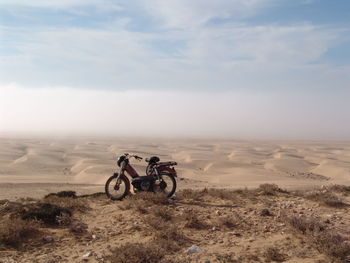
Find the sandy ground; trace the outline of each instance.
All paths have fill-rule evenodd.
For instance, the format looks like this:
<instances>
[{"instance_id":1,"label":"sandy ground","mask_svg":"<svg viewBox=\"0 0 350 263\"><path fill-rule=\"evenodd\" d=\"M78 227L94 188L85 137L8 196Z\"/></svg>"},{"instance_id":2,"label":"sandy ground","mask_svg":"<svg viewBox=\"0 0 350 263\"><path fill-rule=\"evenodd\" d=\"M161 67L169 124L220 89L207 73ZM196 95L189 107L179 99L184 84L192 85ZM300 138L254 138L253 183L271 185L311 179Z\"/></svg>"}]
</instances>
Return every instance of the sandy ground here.
<instances>
[{"instance_id":1,"label":"sandy ground","mask_svg":"<svg viewBox=\"0 0 350 263\"><path fill-rule=\"evenodd\" d=\"M80 193L103 191L103 185L107 179L116 169L115 158L125 152L130 152L145 157L156 155L163 161L174 160L180 164L176 167L179 175L180 187L225 187L229 188L256 187L263 183L275 183L284 188L306 188L329 184L350 184L350 142L286 141L207 140L203 139L155 139L67 138L63 139L51 138L10 138L0 137L0 198L10 198L25 196L32 196L39 197L47 193L66 189L73 189ZM142 175L146 166L145 162L132 161L136 169Z\"/></svg>"}]
</instances>

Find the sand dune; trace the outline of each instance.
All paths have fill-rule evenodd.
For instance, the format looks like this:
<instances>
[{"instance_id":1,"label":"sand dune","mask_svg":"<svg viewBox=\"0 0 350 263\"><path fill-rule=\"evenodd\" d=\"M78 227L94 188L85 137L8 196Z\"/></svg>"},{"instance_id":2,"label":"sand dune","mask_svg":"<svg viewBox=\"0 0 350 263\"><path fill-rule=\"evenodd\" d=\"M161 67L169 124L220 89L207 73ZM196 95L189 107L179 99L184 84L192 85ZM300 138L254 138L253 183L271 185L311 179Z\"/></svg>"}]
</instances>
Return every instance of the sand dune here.
<instances>
[{"instance_id":1,"label":"sand dune","mask_svg":"<svg viewBox=\"0 0 350 263\"><path fill-rule=\"evenodd\" d=\"M301 187L334 183L350 184L350 142L345 142L251 141L225 140L195 140L179 139L175 140L116 139L101 138L83 139L49 139L41 138L41 140L0 138L0 183L34 182L49 183L55 182L66 183L76 183L103 184L116 168L116 157L126 152L131 152L146 157L157 155L164 161L169 160L175 160L180 164L176 167L180 177L185 178L194 182L220 187L254 187L264 182L277 183L281 186L290 187ZM140 175L145 173L146 162L132 161Z\"/></svg>"}]
</instances>

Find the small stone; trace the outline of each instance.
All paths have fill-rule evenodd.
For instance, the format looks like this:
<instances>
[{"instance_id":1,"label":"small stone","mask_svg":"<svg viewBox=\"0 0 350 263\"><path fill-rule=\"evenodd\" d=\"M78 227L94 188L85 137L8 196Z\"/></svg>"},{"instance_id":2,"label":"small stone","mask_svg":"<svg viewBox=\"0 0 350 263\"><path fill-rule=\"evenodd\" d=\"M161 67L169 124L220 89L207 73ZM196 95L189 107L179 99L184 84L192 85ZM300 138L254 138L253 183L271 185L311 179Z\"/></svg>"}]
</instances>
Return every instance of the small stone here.
<instances>
[{"instance_id":1,"label":"small stone","mask_svg":"<svg viewBox=\"0 0 350 263\"><path fill-rule=\"evenodd\" d=\"M189 254L200 253L204 251L199 247L195 245L192 245L191 247L187 249L186 253Z\"/></svg>"},{"instance_id":2,"label":"small stone","mask_svg":"<svg viewBox=\"0 0 350 263\"><path fill-rule=\"evenodd\" d=\"M51 243L54 242L54 238L52 236L48 235L43 237L43 241L47 243Z\"/></svg>"},{"instance_id":3,"label":"small stone","mask_svg":"<svg viewBox=\"0 0 350 263\"><path fill-rule=\"evenodd\" d=\"M265 208L261 210L260 215L263 216L271 216L272 215L270 211L266 208Z\"/></svg>"},{"instance_id":4,"label":"small stone","mask_svg":"<svg viewBox=\"0 0 350 263\"><path fill-rule=\"evenodd\" d=\"M217 229L214 225L212 228L212 231L216 231Z\"/></svg>"},{"instance_id":5,"label":"small stone","mask_svg":"<svg viewBox=\"0 0 350 263\"><path fill-rule=\"evenodd\" d=\"M87 252L87 253L83 255L83 258L87 258L92 256L93 254L93 252L89 251L91 252Z\"/></svg>"}]
</instances>

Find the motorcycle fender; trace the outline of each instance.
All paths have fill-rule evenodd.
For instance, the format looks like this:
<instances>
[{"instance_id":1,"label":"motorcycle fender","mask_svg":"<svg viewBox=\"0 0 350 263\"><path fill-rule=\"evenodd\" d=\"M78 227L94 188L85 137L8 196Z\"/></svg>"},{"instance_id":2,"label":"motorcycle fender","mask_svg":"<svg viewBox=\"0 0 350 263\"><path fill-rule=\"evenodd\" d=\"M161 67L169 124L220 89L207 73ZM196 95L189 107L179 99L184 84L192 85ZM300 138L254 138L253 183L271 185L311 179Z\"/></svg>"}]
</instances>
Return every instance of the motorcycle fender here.
<instances>
[{"instance_id":1,"label":"motorcycle fender","mask_svg":"<svg viewBox=\"0 0 350 263\"><path fill-rule=\"evenodd\" d=\"M122 177L123 177L129 186L130 186L130 181L128 177L124 175L119 176ZM118 176L118 173L115 173L112 175L117 176Z\"/></svg>"},{"instance_id":2,"label":"motorcycle fender","mask_svg":"<svg viewBox=\"0 0 350 263\"><path fill-rule=\"evenodd\" d=\"M163 167L160 172L162 174L164 173L169 174L175 177L177 177L177 173L175 169L173 167L169 168L171 167Z\"/></svg>"}]
</instances>

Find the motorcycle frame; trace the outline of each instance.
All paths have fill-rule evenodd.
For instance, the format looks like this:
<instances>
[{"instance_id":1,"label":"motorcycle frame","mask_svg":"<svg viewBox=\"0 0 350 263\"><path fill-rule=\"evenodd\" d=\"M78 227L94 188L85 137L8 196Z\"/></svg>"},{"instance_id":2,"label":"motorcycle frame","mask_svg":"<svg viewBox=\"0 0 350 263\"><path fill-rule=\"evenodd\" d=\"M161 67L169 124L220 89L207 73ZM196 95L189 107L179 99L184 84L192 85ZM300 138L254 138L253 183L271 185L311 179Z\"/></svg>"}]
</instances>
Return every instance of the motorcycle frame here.
<instances>
[{"instance_id":1,"label":"motorcycle frame","mask_svg":"<svg viewBox=\"0 0 350 263\"><path fill-rule=\"evenodd\" d=\"M159 180L161 179L163 174L169 174L175 177L177 177L177 175L176 171L174 167L170 167L165 165L159 165L155 164L152 168L158 181ZM128 158L122 162L120 168L120 170L118 174L117 181L119 181L120 176L125 175L125 170L129 176L134 179L135 178L140 177L140 176L137 172L131 165L129 162L129 158Z\"/></svg>"}]
</instances>

